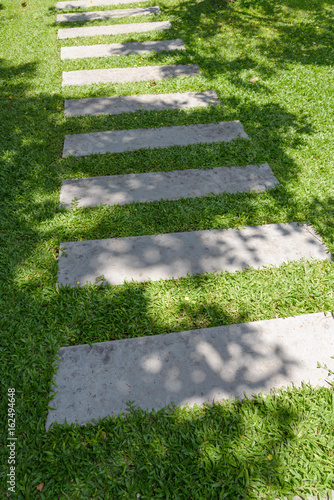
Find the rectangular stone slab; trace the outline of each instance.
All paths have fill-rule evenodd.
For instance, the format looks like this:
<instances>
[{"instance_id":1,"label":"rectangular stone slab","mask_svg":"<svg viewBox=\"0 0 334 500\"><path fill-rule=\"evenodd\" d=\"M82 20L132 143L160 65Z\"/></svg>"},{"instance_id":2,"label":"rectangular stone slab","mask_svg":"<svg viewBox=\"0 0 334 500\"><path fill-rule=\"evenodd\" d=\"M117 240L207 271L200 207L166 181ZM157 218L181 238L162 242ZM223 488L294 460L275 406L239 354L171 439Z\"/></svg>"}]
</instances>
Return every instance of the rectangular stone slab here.
<instances>
[{"instance_id":1,"label":"rectangular stone slab","mask_svg":"<svg viewBox=\"0 0 334 500\"><path fill-rule=\"evenodd\" d=\"M321 496L321 497L317 495L316 496L310 495L301 497L297 495L296 495L291 499L291 496L290 499L292 500L334 500L334 490L332 490L332 491L328 493ZM284 500L289 500L289 498L288 497L284 497ZM280 500L279 498L275 498L275 500Z\"/></svg>"},{"instance_id":2,"label":"rectangular stone slab","mask_svg":"<svg viewBox=\"0 0 334 500\"><path fill-rule=\"evenodd\" d=\"M334 369L334 361L331 357L334 351L334 319L330 314L317 313L282 319L275 319L166 334L75 346L63 347L58 351L59 363L52 389L56 394L50 405L55 410L49 410L46 425L47 431L54 422L85 425L92 420L127 412L127 402L132 401L144 410L159 410L174 403L181 406L217 402L230 397L242 399L245 394L249 397L259 392L269 393L271 389L294 385L300 387L303 381L316 386L326 386L327 370L317 368L317 362L326 363L329 368Z\"/></svg>"},{"instance_id":3,"label":"rectangular stone slab","mask_svg":"<svg viewBox=\"0 0 334 500\"><path fill-rule=\"evenodd\" d=\"M80 287L89 282L105 281L115 286L130 280L141 281L177 278L195 274L228 271L233 272L248 267L259 268L270 265L279 265L284 262L297 261L303 258L330 259L328 251L318 235L308 226L295 223L276 224L248 227L241 229L225 229L184 232L157 235L70 242L60 243L58 275L58 284Z\"/></svg>"},{"instance_id":4,"label":"rectangular stone slab","mask_svg":"<svg viewBox=\"0 0 334 500\"><path fill-rule=\"evenodd\" d=\"M56 9L68 9L83 8L87 8L103 6L122 4L137 3L145 3L139 1L141 0L136 1L132 0L68 0L66 1L61 1L56 4Z\"/></svg>"},{"instance_id":5,"label":"rectangular stone slab","mask_svg":"<svg viewBox=\"0 0 334 500\"><path fill-rule=\"evenodd\" d=\"M83 85L107 83L117 83L132 82L152 80L161 80L167 78L171 78L188 76L192 76L200 74L199 67L195 64L184 65L178 64L173 65L159 66L148 66L121 68L114 68L91 70L82 70L63 72L63 78L62 85Z\"/></svg>"},{"instance_id":6,"label":"rectangular stone slab","mask_svg":"<svg viewBox=\"0 0 334 500\"><path fill-rule=\"evenodd\" d=\"M245 139L249 139L242 126L239 121L234 121L230 122L222 122L210 124L203 124L195 125L166 127L143 129L137 129L70 135L66 135L63 150L63 157L70 154L76 156L84 156L92 154L115 153L127 151L131 151L143 148L164 148L177 145L182 146L201 143L228 142L240 137Z\"/></svg>"},{"instance_id":7,"label":"rectangular stone slab","mask_svg":"<svg viewBox=\"0 0 334 500\"><path fill-rule=\"evenodd\" d=\"M180 38L175 40L154 41L123 43L105 44L82 46L61 47L61 60L70 59L101 57L109 57L122 55L137 54L166 51L179 50L185 50L185 46Z\"/></svg>"},{"instance_id":8,"label":"rectangular stone slab","mask_svg":"<svg viewBox=\"0 0 334 500\"><path fill-rule=\"evenodd\" d=\"M210 90L205 92L195 93L195 92L155 94L109 97L65 100L65 116L78 116L108 114L119 114L129 112L135 112L141 110L183 109L207 106L210 105L219 104L220 102L215 91Z\"/></svg>"},{"instance_id":9,"label":"rectangular stone slab","mask_svg":"<svg viewBox=\"0 0 334 500\"><path fill-rule=\"evenodd\" d=\"M58 14L56 22L59 23L71 22L92 21L97 20L117 18L124 17L130 17L142 15L148 15L161 14L160 10L158 6L152 6L154 7L124 9L110 10L78 13Z\"/></svg>"},{"instance_id":10,"label":"rectangular stone slab","mask_svg":"<svg viewBox=\"0 0 334 500\"><path fill-rule=\"evenodd\" d=\"M123 175L115 175L111 176L64 180L61 188L60 199L61 205L67 208L71 208L72 204L76 199L76 206L81 207L87 206L94 207L102 204L113 205L118 204L122 205L134 202L151 202L163 199L169 199L192 198L206 195L211 193L218 194L223 192L234 193L238 192L261 191L272 188L279 184L268 164L264 164L259 166L251 165L244 167L219 167L211 169L198 169Z\"/></svg>"},{"instance_id":11,"label":"rectangular stone slab","mask_svg":"<svg viewBox=\"0 0 334 500\"><path fill-rule=\"evenodd\" d=\"M159 30L171 29L171 25L169 21L159 21L161 22L140 23L122 24L102 26L98 26L84 27L60 29L58 31L58 39L65 39L81 37L102 36L116 35L120 34L137 33Z\"/></svg>"}]
</instances>

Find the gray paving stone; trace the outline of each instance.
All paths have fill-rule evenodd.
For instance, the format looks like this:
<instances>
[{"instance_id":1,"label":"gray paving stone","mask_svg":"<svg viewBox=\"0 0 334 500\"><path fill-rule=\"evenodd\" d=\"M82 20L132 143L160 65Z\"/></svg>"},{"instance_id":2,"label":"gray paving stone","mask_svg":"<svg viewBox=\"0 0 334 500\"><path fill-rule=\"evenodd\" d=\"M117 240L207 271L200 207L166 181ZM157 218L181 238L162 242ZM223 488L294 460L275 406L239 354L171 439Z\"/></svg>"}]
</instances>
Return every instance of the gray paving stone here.
<instances>
[{"instance_id":1,"label":"gray paving stone","mask_svg":"<svg viewBox=\"0 0 334 500\"><path fill-rule=\"evenodd\" d=\"M161 14L160 9L157 5L152 7L110 10L78 13L58 14L56 22L59 23L71 22L90 21L115 18L130 17L142 15L148 15Z\"/></svg>"},{"instance_id":2,"label":"gray paving stone","mask_svg":"<svg viewBox=\"0 0 334 500\"><path fill-rule=\"evenodd\" d=\"M334 490L332 490L332 491L328 493L324 496L325 495L307 496L299 497L301 496L295 496L291 499L294 500L334 500ZM284 497L284 500L289 500L288 497ZM275 500L281 500L277 498L276 498Z\"/></svg>"},{"instance_id":3,"label":"gray paving stone","mask_svg":"<svg viewBox=\"0 0 334 500\"><path fill-rule=\"evenodd\" d=\"M56 410L49 410L46 425L47 431L54 422L85 425L92 420L127 412L128 401L135 401L135 405L148 410L158 410L173 403L181 406L216 402L231 397L243 399L245 393L248 397L261 392L267 394L273 389L294 385L298 387L304 382L317 386L326 386L327 371L316 367L318 361L334 369L333 351L334 345L334 319L330 314L317 313L282 319L275 319L174 333L77 346L63 347L58 351L59 363L54 379L55 384L52 389L57 392L49 405Z\"/></svg>"},{"instance_id":4,"label":"gray paving stone","mask_svg":"<svg viewBox=\"0 0 334 500\"><path fill-rule=\"evenodd\" d=\"M120 34L137 33L159 30L171 29L171 25L169 21L162 21L158 22L136 23L126 24L122 24L102 26L81 27L75 28L58 29L58 39L65 39L81 37L102 36L116 35Z\"/></svg>"},{"instance_id":5,"label":"gray paving stone","mask_svg":"<svg viewBox=\"0 0 334 500\"><path fill-rule=\"evenodd\" d=\"M82 207L87 206L93 207L102 204L114 205L118 204L122 205L134 202L150 202L165 199L194 198L211 193L218 194L225 192L231 193L252 191L263 191L274 187L279 183L267 163L259 166L251 165L244 167L221 167L210 169L198 169L123 175L64 180L61 187L60 200L61 204L67 208L71 208L73 201L77 200L76 206Z\"/></svg>"},{"instance_id":6,"label":"gray paving stone","mask_svg":"<svg viewBox=\"0 0 334 500\"><path fill-rule=\"evenodd\" d=\"M116 286L130 280L140 281L178 278L201 273L228 271L233 272L248 267L259 268L270 265L279 265L284 262L295 261L305 258L330 259L330 254L318 235L316 235L311 227L294 223L286 223L249 227L242 229L226 229L185 232L147 236L129 237L60 243L58 278L59 285L68 285L79 288L89 282L94 283L99 279Z\"/></svg>"},{"instance_id":7,"label":"gray paving stone","mask_svg":"<svg viewBox=\"0 0 334 500\"><path fill-rule=\"evenodd\" d=\"M91 154L116 153L127 151L131 151L143 148L163 148L178 145L182 146L201 143L229 142L239 137L249 139L242 126L239 121L205 124L154 128L144 129L137 129L70 135L66 135L63 150L63 157L70 154L76 156L86 156Z\"/></svg>"},{"instance_id":8,"label":"gray paving stone","mask_svg":"<svg viewBox=\"0 0 334 500\"><path fill-rule=\"evenodd\" d=\"M68 0L66 1L61 1L56 4L56 9L64 9L87 8L112 5L122 4L137 3L144 3L145 0L141 2L136 0Z\"/></svg>"},{"instance_id":9,"label":"gray paving stone","mask_svg":"<svg viewBox=\"0 0 334 500\"><path fill-rule=\"evenodd\" d=\"M153 41L125 43L105 44L83 46L61 47L61 60L70 59L100 57L124 55L166 51L179 50L185 50L185 46L180 38L175 40Z\"/></svg>"},{"instance_id":10,"label":"gray paving stone","mask_svg":"<svg viewBox=\"0 0 334 500\"><path fill-rule=\"evenodd\" d=\"M186 65L176 64L177 65L153 66L148 66L121 68L114 68L91 70L80 70L67 72L63 72L63 80L62 85L83 85L107 83L117 83L132 82L152 80L161 80L167 78L181 77L188 76L192 76L200 74L199 67L195 64Z\"/></svg>"},{"instance_id":11,"label":"gray paving stone","mask_svg":"<svg viewBox=\"0 0 334 500\"><path fill-rule=\"evenodd\" d=\"M108 114L119 114L127 112L133 112L141 110L186 109L211 105L220 103L216 93L213 90L199 93L191 92L179 93L157 94L138 95L95 98L77 99L65 100L65 116L78 116Z\"/></svg>"}]
</instances>

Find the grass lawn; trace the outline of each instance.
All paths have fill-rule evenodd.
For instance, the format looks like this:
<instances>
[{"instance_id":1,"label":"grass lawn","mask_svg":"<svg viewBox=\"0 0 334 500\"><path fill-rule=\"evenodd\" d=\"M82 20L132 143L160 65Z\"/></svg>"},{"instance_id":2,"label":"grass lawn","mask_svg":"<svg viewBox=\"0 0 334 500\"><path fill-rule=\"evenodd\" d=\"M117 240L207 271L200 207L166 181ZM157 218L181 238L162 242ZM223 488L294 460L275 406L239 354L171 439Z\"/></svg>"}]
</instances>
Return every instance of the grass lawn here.
<instances>
[{"instance_id":1,"label":"grass lawn","mask_svg":"<svg viewBox=\"0 0 334 500\"><path fill-rule=\"evenodd\" d=\"M112 23L170 20L173 29L146 33L56 41L57 26L54 0L27 0L26 6L19 0L0 0L0 276L0 379L1 387L0 416L0 494L3 498L28 499L266 499L334 490L334 387L290 389L242 401L228 401L201 408L170 408L149 414L130 405L127 415L102 420L93 426L55 426L45 434L54 355L63 346L118 339L334 310L334 264L329 261L304 261L258 270L189 277L176 280L76 289L56 289L57 260L60 242L231 227L282 222L309 221L334 253L333 113L334 0L238 0L227 4L221 0L149 0L140 6L160 5L161 16L114 19ZM227 195L110 207L59 209L61 179L113 174L253 164L269 163L281 186L270 192ZM61 158L64 134L215 122L239 119L252 140L111 154ZM215 89L222 105L210 108L89 117L64 118L64 98L194 91ZM197 77L148 82L61 87L62 70L156 65L197 63L202 73ZM168 39L182 38L188 50L179 52L60 61L60 46ZM8 492L8 388L15 388L16 493ZM87 25L109 24L104 19Z\"/></svg>"}]
</instances>

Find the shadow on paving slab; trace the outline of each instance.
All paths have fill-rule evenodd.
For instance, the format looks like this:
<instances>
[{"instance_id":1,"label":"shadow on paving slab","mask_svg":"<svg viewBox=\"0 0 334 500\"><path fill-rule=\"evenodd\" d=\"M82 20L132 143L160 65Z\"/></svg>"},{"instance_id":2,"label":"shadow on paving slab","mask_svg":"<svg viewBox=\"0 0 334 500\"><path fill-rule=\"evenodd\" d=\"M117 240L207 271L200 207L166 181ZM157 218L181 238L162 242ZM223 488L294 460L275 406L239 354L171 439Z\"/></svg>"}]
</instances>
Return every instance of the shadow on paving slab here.
<instances>
[{"instance_id":1,"label":"shadow on paving slab","mask_svg":"<svg viewBox=\"0 0 334 500\"><path fill-rule=\"evenodd\" d=\"M17 454L18 471L23 479L17 489L26 496L31 494L40 478L48 477L44 493L54 498L66 488L75 493L82 486L70 483L73 472L84 480L96 471L92 464L101 464L101 449L105 454L103 459L115 476L101 469L104 485L110 491L124 480L124 473L137 476L137 485L143 481L143 457L140 452L148 448L156 456L156 438L159 431L152 423L157 415L145 415L136 427L124 427L128 438L134 432L132 444L122 433L122 426L115 427L111 419L104 424L115 436L115 449L103 438L105 448L85 442L83 459L77 456L76 433L95 436L99 429L62 429L61 433L45 435L44 429L47 412L47 402L53 374L51 364L58 349L71 343L93 342L171 332L179 319L182 330L182 317L186 307L179 303L179 315L174 324L155 316L151 304L160 298L149 294L150 284L129 284L122 287L90 288L55 291L58 243L72 236L79 240L82 228L65 226L66 214L58 211L58 192L62 178L77 174L95 175L102 171L109 174L173 169L178 162L185 168L203 166L197 156L198 149L172 152L170 162L156 151L133 153L131 157L124 155L79 161L60 159L62 142L68 128L59 117L64 98L60 95L30 95L32 88L28 80L36 76L37 63L11 66L2 61L0 71L5 83L0 89L3 106L1 125L7 133L1 135L1 146L4 152L1 162L1 236L0 265L3 278L1 289L1 381L4 386L16 388L17 433L20 439ZM192 426L191 419L183 423L176 410L174 416L178 440L184 440L184 449L193 437L196 441L189 454L175 455L163 472L164 485L173 491L177 467L186 480L183 484L186 492L198 487L187 473L189 463L194 463L197 471L205 469L209 481L222 481L226 484L232 474L235 486L230 482L225 491L246 496L247 488L257 481L267 486L275 479L275 485L281 486L289 472L279 460L269 461L259 451L251 458L239 459L226 452L242 442L248 420L240 414L242 406L237 403L228 402L223 406L204 409L198 420L204 431L199 438ZM299 119L276 104L264 106L243 105L233 97L226 101L225 118L232 116L246 125L255 148L246 152L242 144L234 154L230 149L206 150L202 157L209 168L215 158L217 166L268 161L279 177L283 187L270 195L277 206L286 208L288 198L288 220L294 220L299 213L299 201L290 196L287 181L298 176L298 167L285 151L281 141L283 134L290 130L293 146L302 145L303 141L299 136L301 129L310 134L314 133L307 119ZM256 399L253 404L259 406L258 411L276 427L281 437L276 446L293 446L292 426L297 427L303 416L298 408L287 407L278 400L276 406ZM205 302L192 307L195 327L228 324L252 319L250 310L237 303L236 315L229 314L223 306L215 307ZM333 213L333 200L326 196L322 199L312 198L307 207L318 226L322 223L318 219ZM148 232L126 206L119 212L124 215L126 235L130 236ZM251 198L233 196L223 208L217 209L217 215L232 210L231 200L242 210L256 211ZM134 465L130 465L109 452L129 445L133 448ZM212 447L218 434L223 437L222 449L217 456L226 456L228 467L215 460ZM100 224L98 220L87 234L90 238L107 223L111 236L119 236L106 218ZM155 220L151 233L160 232L159 204L151 204ZM196 216L204 213L202 209L187 222L189 230L195 230L201 219ZM87 498L95 494L97 482L84 487ZM268 114L271 119L278 112L279 118L268 130ZM11 84L12 77L22 74L22 81ZM207 431L216 413L215 431ZM153 461L148 467L159 469L159 463ZM6 416L5 397L2 402L2 414ZM204 281L209 277L201 276L192 279ZM166 426L166 440L172 437ZM262 447L272 454L272 447ZM200 117L195 110L190 116ZM120 127L127 128L126 119ZM223 433L221 422L227 425ZM240 109L232 109L234 102ZM309 308L317 308L315 301ZM328 239L333 236L328 229ZM271 147L274 139L277 147Z\"/></svg>"}]
</instances>

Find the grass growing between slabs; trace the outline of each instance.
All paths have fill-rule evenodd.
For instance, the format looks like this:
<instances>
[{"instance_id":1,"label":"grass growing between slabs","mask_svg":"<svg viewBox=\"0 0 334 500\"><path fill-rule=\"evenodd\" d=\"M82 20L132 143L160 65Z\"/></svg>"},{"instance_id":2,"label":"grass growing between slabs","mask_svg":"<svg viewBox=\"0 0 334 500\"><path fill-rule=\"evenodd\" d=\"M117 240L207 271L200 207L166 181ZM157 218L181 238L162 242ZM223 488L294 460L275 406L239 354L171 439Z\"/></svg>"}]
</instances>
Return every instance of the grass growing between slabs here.
<instances>
[{"instance_id":1,"label":"grass growing between slabs","mask_svg":"<svg viewBox=\"0 0 334 500\"><path fill-rule=\"evenodd\" d=\"M280 495L305 494L334 488L333 463L334 416L333 389L295 389L241 403L228 401L210 408L174 409L148 414L132 408L127 416L104 420L97 425L77 428L58 426L46 434L44 430L52 375L52 363L58 347L317 312L334 310L334 268L332 262L299 262L268 269L190 277L174 280L111 287L55 290L59 242L86 239L116 237L308 220L321 235L330 251L334 252L334 202L332 144L333 122L332 62L334 49L333 1L283 0L237 0L232 4L207 0L200 2L158 1L162 16L144 16L143 21L170 20L173 29L146 33L56 41L57 30L56 21L55 1L29 0L26 6L6 0L0 3L1 48L0 75L1 122L0 150L0 268L1 272L0 307L1 458L0 493L7 495L7 387L16 388L16 493L11 498L273 498ZM282 186L266 193L211 196L195 199L67 211L58 207L61 179L99 175L251 164L269 163ZM240 119L251 140L225 144L201 145L79 158L61 156L64 134L215 122ZM64 118L64 98L216 90L222 104L208 109L138 113L115 116ZM67 70L183 63L198 63L202 75L190 78L138 83L61 87L61 72ZM60 46L167 39L183 38L187 51L137 56L60 61Z\"/></svg>"}]
</instances>

